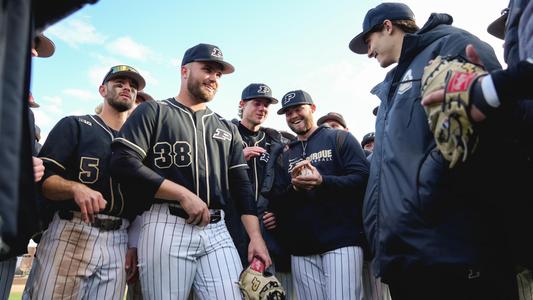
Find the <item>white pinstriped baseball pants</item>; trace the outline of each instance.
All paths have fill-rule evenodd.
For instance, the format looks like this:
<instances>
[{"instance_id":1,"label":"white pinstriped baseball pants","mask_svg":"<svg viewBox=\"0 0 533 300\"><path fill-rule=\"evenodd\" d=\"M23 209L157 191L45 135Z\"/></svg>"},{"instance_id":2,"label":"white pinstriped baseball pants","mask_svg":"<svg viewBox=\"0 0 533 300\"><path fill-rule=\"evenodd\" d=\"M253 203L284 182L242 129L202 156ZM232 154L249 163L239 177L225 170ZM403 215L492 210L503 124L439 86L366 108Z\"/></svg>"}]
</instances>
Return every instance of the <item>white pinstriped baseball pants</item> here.
<instances>
[{"instance_id":1,"label":"white pinstriped baseball pants","mask_svg":"<svg viewBox=\"0 0 533 300\"><path fill-rule=\"evenodd\" d=\"M125 258L127 247L127 228L129 224L125 219L119 230L103 231L82 222L78 213L70 220L63 220L56 214L48 228L44 233L38 246L28 281L22 299L107 299L111 300L123 298L125 289ZM102 215L96 215L102 218L110 218Z\"/></svg>"},{"instance_id":2,"label":"white pinstriped baseball pants","mask_svg":"<svg viewBox=\"0 0 533 300\"><path fill-rule=\"evenodd\" d=\"M143 221L138 246L140 275L143 297L148 300L153 299L187 299L192 287L195 294L195 299L241 299L241 294L237 284L239 275L242 270L242 265L237 251L230 236L223 219L219 222L202 227L187 224L185 219L170 214L168 210L168 204L153 204L150 210L143 213Z\"/></svg>"},{"instance_id":3,"label":"white pinstriped baseball pants","mask_svg":"<svg viewBox=\"0 0 533 300\"><path fill-rule=\"evenodd\" d=\"M363 298L362 278L363 252L360 247L353 246L336 249L318 255L302 256L291 256L291 262L293 278L296 289L298 299L313 300L359 300Z\"/></svg>"},{"instance_id":4,"label":"white pinstriped baseball pants","mask_svg":"<svg viewBox=\"0 0 533 300\"><path fill-rule=\"evenodd\" d=\"M0 300L8 300L13 281L16 267L17 257L13 257L0 262Z\"/></svg>"}]
</instances>

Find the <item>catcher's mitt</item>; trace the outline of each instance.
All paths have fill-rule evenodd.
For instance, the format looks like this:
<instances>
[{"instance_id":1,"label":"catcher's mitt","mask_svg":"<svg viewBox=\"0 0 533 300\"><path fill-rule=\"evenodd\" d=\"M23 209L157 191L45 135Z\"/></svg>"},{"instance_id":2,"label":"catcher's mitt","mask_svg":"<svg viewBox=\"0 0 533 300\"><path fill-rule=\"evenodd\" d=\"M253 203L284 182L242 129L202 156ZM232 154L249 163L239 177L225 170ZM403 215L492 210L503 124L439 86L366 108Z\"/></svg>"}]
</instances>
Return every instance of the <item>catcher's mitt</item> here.
<instances>
[{"instance_id":1,"label":"catcher's mitt","mask_svg":"<svg viewBox=\"0 0 533 300\"><path fill-rule=\"evenodd\" d=\"M473 153L477 144L478 137L472 125L469 112L471 107L470 98L470 90L478 78L486 74L485 70L481 67L469 62L460 56L451 58L438 56L424 70L421 86L421 96L423 97L432 92L437 90L444 89L445 93L443 102L425 107L426 112L430 129L434 136L438 148L446 160L450 162L449 167L453 168L458 161L465 162L468 156Z\"/></svg>"},{"instance_id":2,"label":"catcher's mitt","mask_svg":"<svg viewBox=\"0 0 533 300\"><path fill-rule=\"evenodd\" d=\"M244 300L285 300L286 296L285 292L278 279L269 272L260 272L262 268L258 267L253 260L249 267L241 272L238 283Z\"/></svg>"}]
</instances>

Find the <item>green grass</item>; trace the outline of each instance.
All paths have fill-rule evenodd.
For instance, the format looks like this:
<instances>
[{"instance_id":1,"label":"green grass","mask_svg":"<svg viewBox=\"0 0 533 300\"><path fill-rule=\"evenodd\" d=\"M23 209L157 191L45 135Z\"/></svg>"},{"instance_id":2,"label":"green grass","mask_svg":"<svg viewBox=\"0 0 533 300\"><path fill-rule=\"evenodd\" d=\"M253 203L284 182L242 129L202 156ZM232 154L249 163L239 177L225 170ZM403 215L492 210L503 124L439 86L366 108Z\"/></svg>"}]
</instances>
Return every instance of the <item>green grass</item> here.
<instances>
[{"instance_id":1,"label":"green grass","mask_svg":"<svg viewBox=\"0 0 533 300\"><path fill-rule=\"evenodd\" d=\"M20 300L22 296L22 293L17 293L13 292L11 293L10 294L8 300Z\"/></svg>"}]
</instances>

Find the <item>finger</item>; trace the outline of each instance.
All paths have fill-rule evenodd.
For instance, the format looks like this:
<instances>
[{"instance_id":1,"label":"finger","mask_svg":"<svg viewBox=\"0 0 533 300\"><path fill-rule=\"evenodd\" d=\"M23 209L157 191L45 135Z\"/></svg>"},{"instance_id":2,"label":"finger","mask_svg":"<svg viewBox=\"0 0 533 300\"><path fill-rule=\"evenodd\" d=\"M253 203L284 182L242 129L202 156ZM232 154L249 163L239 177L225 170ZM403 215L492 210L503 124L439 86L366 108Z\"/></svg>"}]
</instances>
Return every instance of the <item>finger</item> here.
<instances>
[{"instance_id":1,"label":"finger","mask_svg":"<svg viewBox=\"0 0 533 300\"><path fill-rule=\"evenodd\" d=\"M86 223L89 223L89 220L87 210L85 206L85 205L81 204L83 205L80 205L80 209L82 221Z\"/></svg>"},{"instance_id":2,"label":"finger","mask_svg":"<svg viewBox=\"0 0 533 300\"><path fill-rule=\"evenodd\" d=\"M472 44L468 44L465 50L466 52L467 59L472 62L479 65L483 65L483 64L479 55Z\"/></svg>"},{"instance_id":3,"label":"finger","mask_svg":"<svg viewBox=\"0 0 533 300\"><path fill-rule=\"evenodd\" d=\"M424 97L421 102L422 105L427 106L438 103L442 102L444 99L444 93L445 95L444 89L440 89L429 94Z\"/></svg>"},{"instance_id":4,"label":"finger","mask_svg":"<svg viewBox=\"0 0 533 300\"><path fill-rule=\"evenodd\" d=\"M208 209L205 209L203 212L200 226L205 226L209 224L210 222L210 214Z\"/></svg>"},{"instance_id":5,"label":"finger","mask_svg":"<svg viewBox=\"0 0 533 300\"><path fill-rule=\"evenodd\" d=\"M91 199L90 201L85 202L89 222L93 222L94 220L94 212Z\"/></svg>"},{"instance_id":6,"label":"finger","mask_svg":"<svg viewBox=\"0 0 533 300\"><path fill-rule=\"evenodd\" d=\"M106 206L107 202L103 197L103 196L99 195L101 196L98 199L98 203L99 211L104 210Z\"/></svg>"},{"instance_id":7,"label":"finger","mask_svg":"<svg viewBox=\"0 0 533 300\"><path fill-rule=\"evenodd\" d=\"M186 222L189 224L195 225L199 223L201 219L201 215L199 214L189 214L189 217Z\"/></svg>"}]
</instances>

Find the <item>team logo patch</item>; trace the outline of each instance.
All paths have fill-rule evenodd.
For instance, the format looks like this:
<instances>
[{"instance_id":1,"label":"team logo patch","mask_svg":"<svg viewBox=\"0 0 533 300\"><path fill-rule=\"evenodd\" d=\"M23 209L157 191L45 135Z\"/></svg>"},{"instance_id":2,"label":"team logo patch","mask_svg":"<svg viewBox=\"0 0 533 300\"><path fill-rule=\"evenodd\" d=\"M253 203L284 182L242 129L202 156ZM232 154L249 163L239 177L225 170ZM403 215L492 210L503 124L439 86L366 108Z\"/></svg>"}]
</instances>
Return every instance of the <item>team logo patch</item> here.
<instances>
[{"instance_id":1,"label":"team logo patch","mask_svg":"<svg viewBox=\"0 0 533 300\"><path fill-rule=\"evenodd\" d=\"M270 88L264 85L260 85L258 90L257 93L264 94L268 94L270 92Z\"/></svg>"},{"instance_id":2,"label":"team logo patch","mask_svg":"<svg viewBox=\"0 0 533 300\"><path fill-rule=\"evenodd\" d=\"M289 102L294 98L296 97L296 94L294 93L290 93L286 95L285 96L283 99L283 104L287 104Z\"/></svg>"},{"instance_id":3,"label":"team logo patch","mask_svg":"<svg viewBox=\"0 0 533 300\"><path fill-rule=\"evenodd\" d=\"M298 158L290 159L289 158L288 173L290 174L295 166L300 162L303 161L303 158L299 157Z\"/></svg>"},{"instance_id":4,"label":"team logo patch","mask_svg":"<svg viewBox=\"0 0 533 300\"><path fill-rule=\"evenodd\" d=\"M407 91L412 87L412 80L413 78L411 69L409 69L405 74L401 81L402 81L398 89L398 94L403 94Z\"/></svg>"},{"instance_id":5,"label":"team logo patch","mask_svg":"<svg viewBox=\"0 0 533 300\"><path fill-rule=\"evenodd\" d=\"M78 121L87 125L92 126L92 123L91 122L81 118L78 118Z\"/></svg>"},{"instance_id":6,"label":"team logo patch","mask_svg":"<svg viewBox=\"0 0 533 300\"><path fill-rule=\"evenodd\" d=\"M216 139L225 140L231 141L232 137L231 133L228 132L219 128L217 128L214 135L212 137Z\"/></svg>"},{"instance_id":7,"label":"team logo patch","mask_svg":"<svg viewBox=\"0 0 533 300\"><path fill-rule=\"evenodd\" d=\"M466 91L470 85L472 81L477 77L476 73L474 73L456 72L449 81L447 89L448 92L457 92Z\"/></svg>"},{"instance_id":8,"label":"team logo patch","mask_svg":"<svg viewBox=\"0 0 533 300\"><path fill-rule=\"evenodd\" d=\"M222 58L223 56L223 55L220 49L216 47L214 47L211 53L211 57L212 56L219 58Z\"/></svg>"}]
</instances>

